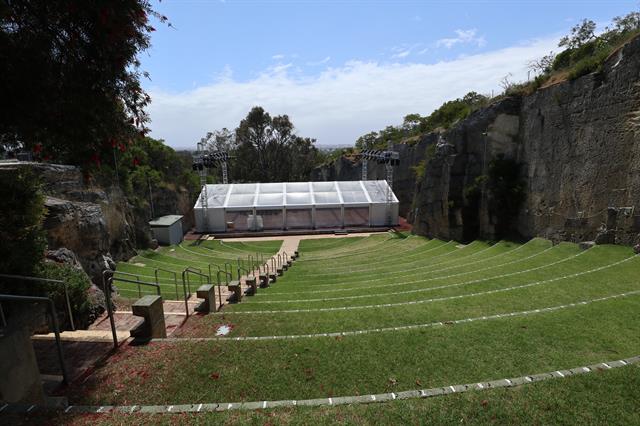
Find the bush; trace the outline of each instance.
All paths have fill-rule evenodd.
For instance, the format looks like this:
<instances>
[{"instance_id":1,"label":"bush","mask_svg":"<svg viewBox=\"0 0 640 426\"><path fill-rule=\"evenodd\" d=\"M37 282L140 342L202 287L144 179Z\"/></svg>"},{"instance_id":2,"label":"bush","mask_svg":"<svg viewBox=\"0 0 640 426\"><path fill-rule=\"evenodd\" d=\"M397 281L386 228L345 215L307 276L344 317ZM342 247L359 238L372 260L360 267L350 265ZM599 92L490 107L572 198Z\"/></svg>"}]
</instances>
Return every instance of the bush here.
<instances>
[{"instance_id":1,"label":"bush","mask_svg":"<svg viewBox=\"0 0 640 426\"><path fill-rule=\"evenodd\" d=\"M557 71L569 67L571 63L572 59L572 49L567 49L558 54L555 59L552 66L552 71Z\"/></svg>"},{"instance_id":2,"label":"bush","mask_svg":"<svg viewBox=\"0 0 640 426\"><path fill-rule=\"evenodd\" d=\"M0 175L0 236L0 273L23 275L30 275L34 273L37 264L42 260L46 242L44 232L40 226L45 213L44 202L39 179L28 166L21 166L15 169L1 170Z\"/></svg>"},{"instance_id":3,"label":"bush","mask_svg":"<svg viewBox=\"0 0 640 426\"><path fill-rule=\"evenodd\" d=\"M594 72L599 71L609 54L609 49L601 49L594 55L586 57L582 59L573 66L568 76L570 80L576 79L580 77L588 74Z\"/></svg>"},{"instance_id":4,"label":"bush","mask_svg":"<svg viewBox=\"0 0 640 426\"><path fill-rule=\"evenodd\" d=\"M412 166L411 169L415 175L416 176L416 180L420 181L424 178L426 171L426 159L421 160L416 166Z\"/></svg>"},{"instance_id":5,"label":"bush","mask_svg":"<svg viewBox=\"0 0 640 426\"><path fill-rule=\"evenodd\" d=\"M48 262L44 262L39 265L37 275L42 278L61 280L67 283L67 289L76 327L86 326L93 307L89 301L87 292L91 284L88 276L84 271L65 264L59 264ZM64 320L68 318L66 300L63 286L59 284L49 283L50 284L43 283L33 287L32 292L52 298L58 312L58 316L62 327L69 322Z\"/></svg>"}]
</instances>

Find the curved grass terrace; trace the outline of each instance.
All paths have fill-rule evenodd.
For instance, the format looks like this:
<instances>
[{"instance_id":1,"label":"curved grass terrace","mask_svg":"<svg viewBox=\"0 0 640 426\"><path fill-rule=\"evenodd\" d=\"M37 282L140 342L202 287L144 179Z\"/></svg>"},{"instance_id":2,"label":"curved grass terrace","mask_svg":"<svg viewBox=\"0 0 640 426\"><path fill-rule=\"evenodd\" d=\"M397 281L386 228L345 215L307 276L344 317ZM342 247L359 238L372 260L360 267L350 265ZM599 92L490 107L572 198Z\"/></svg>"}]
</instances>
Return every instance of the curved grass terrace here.
<instances>
[{"instance_id":1,"label":"curved grass terrace","mask_svg":"<svg viewBox=\"0 0 640 426\"><path fill-rule=\"evenodd\" d=\"M99 405L170 404L324 398L401 391L483 381L563 369L640 355L640 258L628 247L601 245L585 251L570 243L556 244L537 238L523 244L503 241L494 244L478 241L466 245L417 237L380 234L359 238L301 240L300 257L276 283L237 304L226 305L221 312L190 317L171 339L155 340L145 346L125 346L81 386L73 403ZM280 248L280 241L236 243L209 241L199 244L188 243L142 254L117 268L153 276L154 262L177 271L187 266L203 267L214 262L235 261L238 255L256 253L273 254ZM215 336L222 324L231 328L228 336ZM610 375L620 382L622 372Z\"/></svg>"}]
</instances>

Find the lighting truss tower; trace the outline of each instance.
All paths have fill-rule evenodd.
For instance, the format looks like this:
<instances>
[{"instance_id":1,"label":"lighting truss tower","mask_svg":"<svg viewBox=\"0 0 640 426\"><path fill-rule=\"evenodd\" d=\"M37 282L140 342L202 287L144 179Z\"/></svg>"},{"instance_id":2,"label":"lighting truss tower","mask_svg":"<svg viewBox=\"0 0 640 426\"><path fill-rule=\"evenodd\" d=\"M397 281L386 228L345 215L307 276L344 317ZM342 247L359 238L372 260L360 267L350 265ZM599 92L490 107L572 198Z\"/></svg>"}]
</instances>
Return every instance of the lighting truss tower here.
<instances>
[{"instance_id":1,"label":"lighting truss tower","mask_svg":"<svg viewBox=\"0 0 640 426\"><path fill-rule=\"evenodd\" d=\"M363 156L361 160L362 164L362 176L361 180L368 180L368 160Z\"/></svg>"},{"instance_id":2,"label":"lighting truss tower","mask_svg":"<svg viewBox=\"0 0 640 426\"><path fill-rule=\"evenodd\" d=\"M220 166L222 170L222 179L224 184L228 184L228 169L227 165L229 157L228 152L216 151L212 150L212 147L205 140L197 143L197 149L192 166L194 171L198 172L200 179L201 190L200 199L200 203L202 208L203 220L202 222L205 229L208 229L208 205L207 180L208 170Z\"/></svg>"},{"instance_id":3,"label":"lighting truss tower","mask_svg":"<svg viewBox=\"0 0 640 426\"><path fill-rule=\"evenodd\" d=\"M386 174L386 179L388 186L386 195L387 215L387 221L389 226L393 224L392 211L391 207L393 200L393 167L399 165L399 153L393 150L393 145L391 141L388 141L388 148L386 151L380 150L365 150L361 152L361 157L363 164L363 180L366 180L366 165L368 160L373 160L380 164L385 164Z\"/></svg>"}]
</instances>

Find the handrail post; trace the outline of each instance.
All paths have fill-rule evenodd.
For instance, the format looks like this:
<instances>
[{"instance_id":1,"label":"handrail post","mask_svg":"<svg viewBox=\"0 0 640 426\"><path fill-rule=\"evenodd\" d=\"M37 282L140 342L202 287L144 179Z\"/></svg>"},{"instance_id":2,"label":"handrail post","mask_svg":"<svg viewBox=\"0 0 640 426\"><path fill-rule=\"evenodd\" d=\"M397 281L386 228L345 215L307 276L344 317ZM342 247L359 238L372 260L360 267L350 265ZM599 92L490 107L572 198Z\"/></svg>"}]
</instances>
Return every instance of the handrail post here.
<instances>
[{"instance_id":1,"label":"handrail post","mask_svg":"<svg viewBox=\"0 0 640 426\"><path fill-rule=\"evenodd\" d=\"M73 318L69 296L68 291L67 283L65 282L64 281L63 286L66 300L69 317L69 319L72 331L76 331L76 330Z\"/></svg>"},{"instance_id":2,"label":"handrail post","mask_svg":"<svg viewBox=\"0 0 640 426\"><path fill-rule=\"evenodd\" d=\"M63 380L65 384L69 384L70 380L64 360L64 356L62 347L62 343L60 335L60 331L54 304L52 300L48 298L48 306L54 325L54 330L55 336L58 355L62 370Z\"/></svg>"},{"instance_id":3,"label":"handrail post","mask_svg":"<svg viewBox=\"0 0 640 426\"><path fill-rule=\"evenodd\" d=\"M185 269L182 273L183 290L184 294L185 310L187 318L188 318L189 314L188 303L187 288L185 280L185 274L189 275L188 274L188 269Z\"/></svg>"},{"instance_id":4,"label":"handrail post","mask_svg":"<svg viewBox=\"0 0 640 426\"><path fill-rule=\"evenodd\" d=\"M229 277L230 275L232 280L233 278L232 274L233 268L233 267L231 263L227 262L225 262L225 271L228 275L226 276L226 280L227 286L229 283ZM229 267L228 272L227 270L227 266Z\"/></svg>"},{"instance_id":5,"label":"handrail post","mask_svg":"<svg viewBox=\"0 0 640 426\"><path fill-rule=\"evenodd\" d=\"M217 273L218 288L219 294L219 303L220 301L219 307L220 309L223 305L221 293L221 288L220 273L225 274L226 280L226 284L229 285L229 277L230 275L232 279L233 278L232 273L226 271L225 267L225 271L219 270Z\"/></svg>"},{"instance_id":6,"label":"handrail post","mask_svg":"<svg viewBox=\"0 0 640 426\"><path fill-rule=\"evenodd\" d=\"M114 349L118 349L118 340L116 331L115 322L113 315L113 310L111 304L111 286L110 279L106 276L110 274L112 279L113 272L109 270L105 270L103 273L103 291L105 295L105 299L107 307L107 312L110 322L111 330L114 343ZM109 284L107 287L107 282Z\"/></svg>"}]
</instances>

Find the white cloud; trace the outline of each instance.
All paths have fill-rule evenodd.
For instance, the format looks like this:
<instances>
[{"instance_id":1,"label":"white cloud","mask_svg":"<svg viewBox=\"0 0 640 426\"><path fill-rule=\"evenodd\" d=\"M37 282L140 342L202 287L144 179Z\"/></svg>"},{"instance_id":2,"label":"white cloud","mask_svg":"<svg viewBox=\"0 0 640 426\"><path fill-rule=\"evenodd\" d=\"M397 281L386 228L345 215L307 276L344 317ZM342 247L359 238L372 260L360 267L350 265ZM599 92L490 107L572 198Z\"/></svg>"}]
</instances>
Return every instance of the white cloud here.
<instances>
[{"instance_id":1,"label":"white cloud","mask_svg":"<svg viewBox=\"0 0 640 426\"><path fill-rule=\"evenodd\" d=\"M274 60L281 60L285 58L285 55L283 54L276 54L271 57Z\"/></svg>"},{"instance_id":2,"label":"white cloud","mask_svg":"<svg viewBox=\"0 0 640 426\"><path fill-rule=\"evenodd\" d=\"M405 58L406 57L411 53L411 49L407 49L409 50L404 50L392 55L392 58L397 59Z\"/></svg>"},{"instance_id":3,"label":"white cloud","mask_svg":"<svg viewBox=\"0 0 640 426\"><path fill-rule=\"evenodd\" d=\"M317 61L311 61L306 63L307 65L312 66L317 66L325 64L330 61L331 57L330 56L326 56L324 59Z\"/></svg>"},{"instance_id":4,"label":"white cloud","mask_svg":"<svg viewBox=\"0 0 640 426\"><path fill-rule=\"evenodd\" d=\"M148 89L153 101L149 108L153 137L162 138L174 147L191 148L206 132L224 127L235 128L252 106L261 105L273 115L288 113L301 136L318 138L318 144L352 144L358 136L373 130L378 130L390 124L399 124L403 116L410 113L428 114L444 102L462 96L469 91L484 93L499 92L499 81L509 72L513 74L512 81L525 80L527 75L527 62L546 54L557 44L557 37L549 37L506 48L433 64L415 63L388 63L353 61L338 67L329 67L314 75L301 76L288 64L271 67L252 80L242 81L234 79L230 69L226 69L210 84L179 93L170 93L159 88Z\"/></svg>"},{"instance_id":5,"label":"white cloud","mask_svg":"<svg viewBox=\"0 0 640 426\"><path fill-rule=\"evenodd\" d=\"M472 29L467 30L455 29L456 37L452 38L447 38L439 39L436 43L436 47L445 47L449 49L459 44L474 44L478 46L478 47L482 47L486 45L486 40L481 36L476 36L478 30Z\"/></svg>"}]
</instances>

